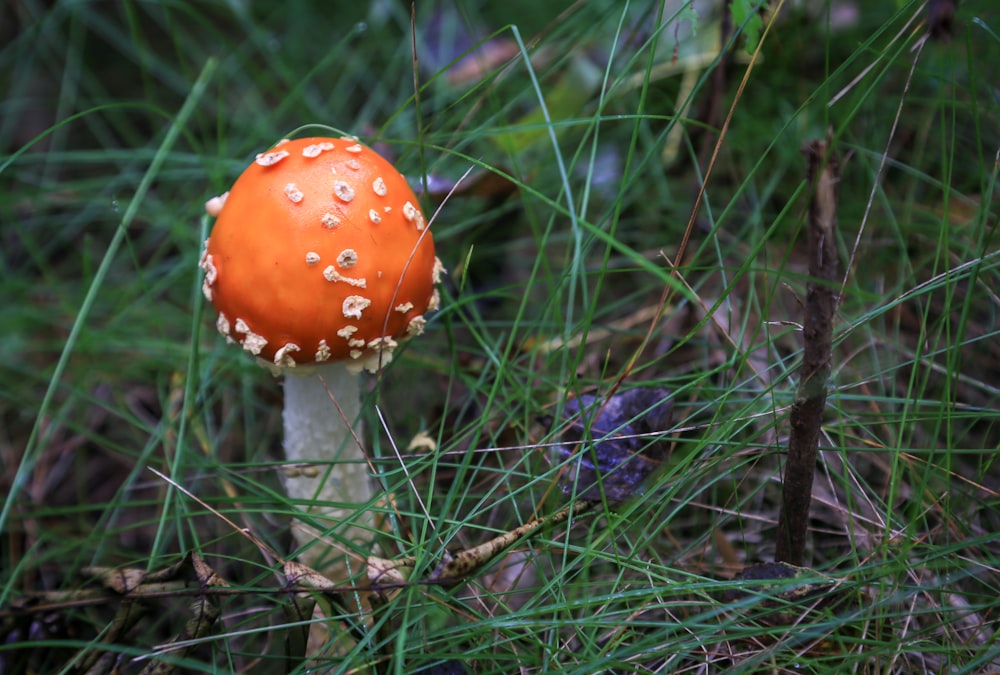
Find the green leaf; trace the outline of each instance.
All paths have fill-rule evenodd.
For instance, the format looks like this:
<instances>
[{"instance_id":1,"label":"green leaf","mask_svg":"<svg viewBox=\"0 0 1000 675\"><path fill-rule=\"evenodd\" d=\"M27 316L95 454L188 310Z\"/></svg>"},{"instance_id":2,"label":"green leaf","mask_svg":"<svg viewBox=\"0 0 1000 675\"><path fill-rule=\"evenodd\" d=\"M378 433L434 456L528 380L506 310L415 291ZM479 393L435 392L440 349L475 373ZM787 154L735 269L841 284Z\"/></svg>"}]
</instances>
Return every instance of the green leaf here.
<instances>
[{"instance_id":1,"label":"green leaf","mask_svg":"<svg viewBox=\"0 0 1000 675\"><path fill-rule=\"evenodd\" d=\"M763 21L759 12L760 6L750 0L733 0L729 7L734 25L738 26L745 40L745 50L751 54L755 52L759 43L763 27Z\"/></svg>"}]
</instances>

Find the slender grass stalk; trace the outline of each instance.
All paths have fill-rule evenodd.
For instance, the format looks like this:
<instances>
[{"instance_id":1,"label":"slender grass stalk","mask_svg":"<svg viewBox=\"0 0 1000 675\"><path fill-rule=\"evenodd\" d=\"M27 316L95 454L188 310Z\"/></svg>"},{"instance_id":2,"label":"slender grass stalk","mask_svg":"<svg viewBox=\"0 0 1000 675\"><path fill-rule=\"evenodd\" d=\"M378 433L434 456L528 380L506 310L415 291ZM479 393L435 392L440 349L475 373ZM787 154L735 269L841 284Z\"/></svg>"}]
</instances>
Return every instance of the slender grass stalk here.
<instances>
[{"instance_id":1,"label":"slender grass stalk","mask_svg":"<svg viewBox=\"0 0 1000 675\"><path fill-rule=\"evenodd\" d=\"M4 529L12 507L34 466L39 444L44 441L43 426L48 417L49 408L80 334L87 321L106 276L125 238L127 232L136 217L153 182L157 177L171 149L204 93L218 66L216 60L208 60L198 78L193 84L190 94L176 116L171 122L159 147L125 211L91 284L75 319L46 390L22 456L0 514L0 530ZM6 600L6 593L0 595L0 603Z\"/></svg>"}]
</instances>

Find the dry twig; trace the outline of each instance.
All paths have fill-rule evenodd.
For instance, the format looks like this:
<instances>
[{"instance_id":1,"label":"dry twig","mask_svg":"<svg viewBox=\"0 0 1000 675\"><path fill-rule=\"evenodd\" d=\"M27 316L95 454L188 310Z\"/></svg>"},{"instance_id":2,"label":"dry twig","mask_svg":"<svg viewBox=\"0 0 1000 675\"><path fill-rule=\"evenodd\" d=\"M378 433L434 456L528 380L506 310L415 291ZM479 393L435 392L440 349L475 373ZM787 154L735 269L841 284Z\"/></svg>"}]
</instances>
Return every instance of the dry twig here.
<instances>
[{"instance_id":1,"label":"dry twig","mask_svg":"<svg viewBox=\"0 0 1000 675\"><path fill-rule=\"evenodd\" d=\"M829 139L812 141L805 151L808 161L808 177L814 186L809 211L808 236L809 274L803 331L803 361L797 393L790 414L789 451L783 479L783 497L777 535L775 560L796 565L803 565L810 504L831 363L833 320L838 302L836 290L838 268L836 242L837 185L839 178L839 164L830 150L831 143Z\"/></svg>"}]
</instances>

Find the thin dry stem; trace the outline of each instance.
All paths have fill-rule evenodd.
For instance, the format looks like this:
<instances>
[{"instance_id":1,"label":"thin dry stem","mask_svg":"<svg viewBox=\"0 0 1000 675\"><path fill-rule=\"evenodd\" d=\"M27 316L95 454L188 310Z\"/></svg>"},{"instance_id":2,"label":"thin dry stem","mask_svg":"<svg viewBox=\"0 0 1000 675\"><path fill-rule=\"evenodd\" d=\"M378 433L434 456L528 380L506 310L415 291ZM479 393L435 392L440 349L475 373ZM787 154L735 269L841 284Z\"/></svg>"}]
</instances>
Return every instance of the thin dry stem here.
<instances>
[{"instance_id":1,"label":"thin dry stem","mask_svg":"<svg viewBox=\"0 0 1000 675\"><path fill-rule=\"evenodd\" d=\"M783 498L778 528L775 560L796 565L803 565L813 483L831 366L833 322L838 302L836 290L838 267L836 241L837 188L839 177L839 164L830 150L831 141L813 141L807 149L808 174L814 188L809 211L808 236L809 271L811 279L808 285L803 332L803 361L799 385L790 415L789 452L783 480Z\"/></svg>"}]
</instances>

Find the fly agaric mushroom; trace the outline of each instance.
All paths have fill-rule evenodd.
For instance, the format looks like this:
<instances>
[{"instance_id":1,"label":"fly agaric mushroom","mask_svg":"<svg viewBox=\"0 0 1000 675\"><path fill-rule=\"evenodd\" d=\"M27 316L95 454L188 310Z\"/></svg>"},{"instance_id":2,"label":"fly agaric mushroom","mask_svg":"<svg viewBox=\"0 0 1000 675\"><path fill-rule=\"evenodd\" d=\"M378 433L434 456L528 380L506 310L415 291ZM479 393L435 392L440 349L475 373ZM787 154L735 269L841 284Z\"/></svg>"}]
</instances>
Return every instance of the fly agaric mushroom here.
<instances>
[{"instance_id":1,"label":"fly agaric mushroom","mask_svg":"<svg viewBox=\"0 0 1000 675\"><path fill-rule=\"evenodd\" d=\"M277 374L284 374L284 448L287 461L304 466L285 471L284 484L291 499L319 506L312 512L349 525L339 533L350 540L370 540L372 517L358 514L351 505L368 502L374 495L363 450L350 433L360 414L359 370L376 371L390 361L398 342L423 332L425 313L440 306L436 286L444 270L435 253L432 237L414 194L403 176L385 159L353 138L305 138L282 141L255 159L226 194L206 202L206 210L217 218L203 252L204 292L218 312L216 327L228 341L237 343ZM316 538L294 527L300 546Z\"/></svg>"}]
</instances>

